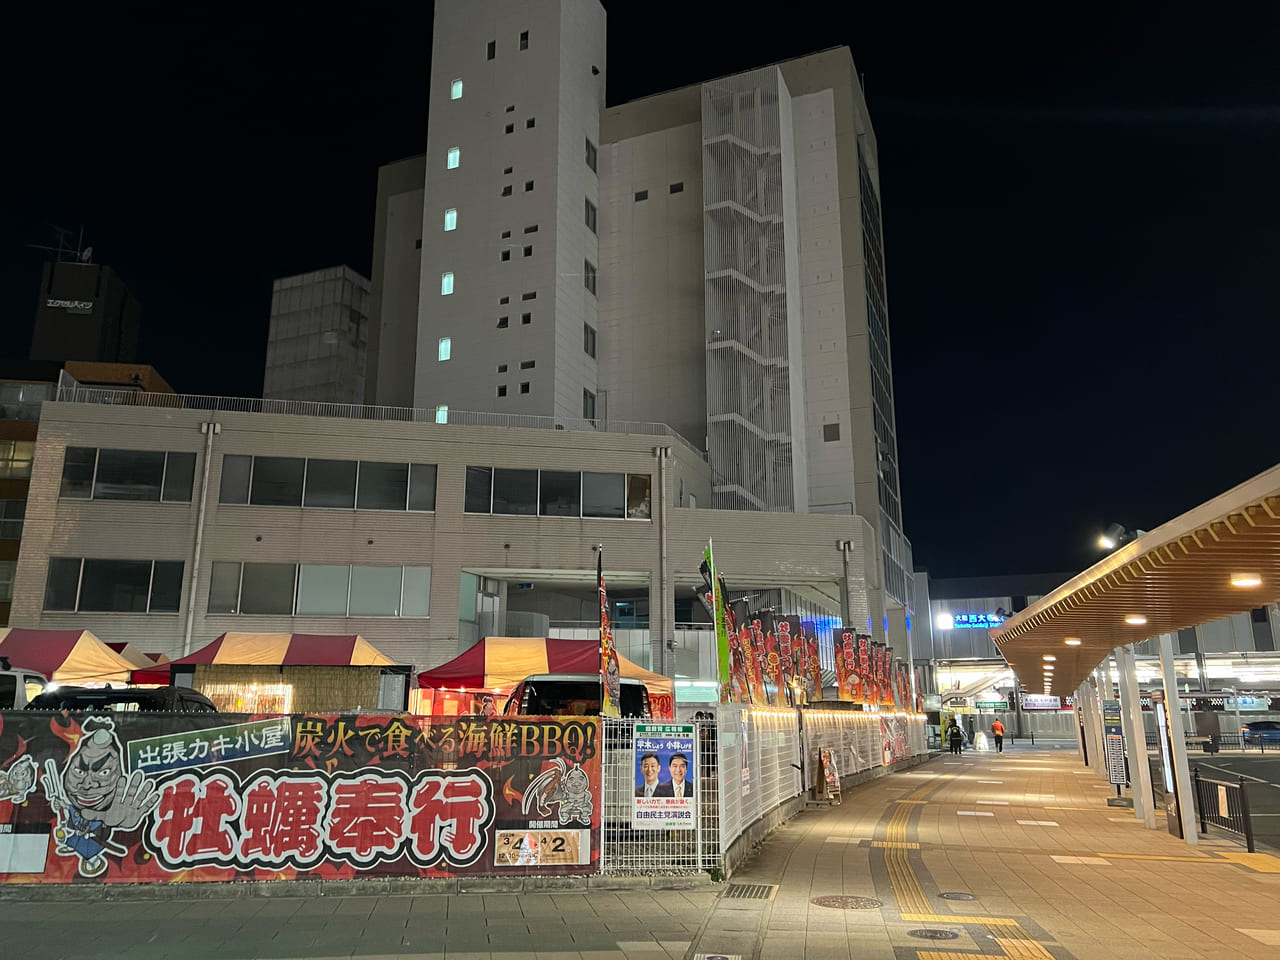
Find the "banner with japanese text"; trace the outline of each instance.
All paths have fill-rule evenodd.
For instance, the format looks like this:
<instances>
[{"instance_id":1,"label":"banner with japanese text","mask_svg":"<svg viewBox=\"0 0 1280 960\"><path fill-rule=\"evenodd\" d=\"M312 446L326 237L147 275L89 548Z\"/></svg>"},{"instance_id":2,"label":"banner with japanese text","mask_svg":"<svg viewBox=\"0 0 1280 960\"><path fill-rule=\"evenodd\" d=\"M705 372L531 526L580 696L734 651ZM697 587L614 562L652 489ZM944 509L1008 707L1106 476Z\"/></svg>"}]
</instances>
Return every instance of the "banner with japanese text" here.
<instances>
[{"instance_id":1,"label":"banner with japanese text","mask_svg":"<svg viewBox=\"0 0 1280 960\"><path fill-rule=\"evenodd\" d=\"M788 693L786 700L787 704L796 704L796 693L804 693L804 684L801 678L805 675L799 671L803 645L803 637L799 617L789 616L778 619L776 626L777 631L778 649L781 666L783 682Z\"/></svg>"},{"instance_id":2,"label":"banner with japanese text","mask_svg":"<svg viewBox=\"0 0 1280 960\"><path fill-rule=\"evenodd\" d=\"M599 872L601 791L600 722L598 718L427 717L408 715L154 715L123 713L106 716L10 712L0 714L0 883L234 881L408 877L581 875Z\"/></svg>"},{"instance_id":3,"label":"banner with japanese text","mask_svg":"<svg viewBox=\"0 0 1280 960\"><path fill-rule=\"evenodd\" d=\"M768 700L765 688L762 667L763 637L757 637L758 624L751 612L746 601L740 600L733 603L734 617L738 629L739 640L749 695L748 702L767 704Z\"/></svg>"},{"instance_id":4,"label":"banner with japanese text","mask_svg":"<svg viewBox=\"0 0 1280 960\"><path fill-rule=\"evenodd\" d=\"M802 624L808 649L809 681L812 700L823 700L823 683L821 673L820 651L816 623L811 621L806 621Z\"/></svg>"},{"instance_id":5,"label":"banner with japanese text","mask_svg":"<svg viewBox=\"0 0 1280 960\"><path fill-rule=\"evenodd\" d=\"M871 636L864 634L858 634L856 639L857 649L857 660L859 672L862 678L868 678L863 682L868 684L871 674ZM859 698L861 702L868 703L873 701L866 689Z\"/></svg>"},{"instance_id":6,"label":"banner with japanese text","mask_svg":"<svg viewBox=\"0 0 1280 960\"><path fill-rule=\"evenodd\" d=\"M859 674L855 664L854 640L855 635L850 629L839 629L835 635L836 639L835 650L838 699L844 701L854 701L860 699Z\"/></svg>"},{"instance_id":7,"label":"banner with japanese text","mask_svg":"<svg viewBox=\"0 0 1280 960\"><path fill-rule=\"evenodd\" d=\"M634 794L631 827L636 830L692 830L698 825L694 778L698 769L696 752L697 742L694 724L636 724L633 733L633 754L635 775Z\"/></svg>"}]
</instances>

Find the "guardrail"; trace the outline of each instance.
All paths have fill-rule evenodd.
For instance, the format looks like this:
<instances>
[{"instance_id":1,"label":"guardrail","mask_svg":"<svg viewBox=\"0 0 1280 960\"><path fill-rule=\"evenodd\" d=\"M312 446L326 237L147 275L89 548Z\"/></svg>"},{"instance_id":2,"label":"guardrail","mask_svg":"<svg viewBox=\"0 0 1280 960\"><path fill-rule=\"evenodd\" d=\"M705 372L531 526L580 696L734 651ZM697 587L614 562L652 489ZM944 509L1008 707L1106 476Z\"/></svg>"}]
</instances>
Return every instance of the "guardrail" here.
<instances>
[{"instance_id":1,"label":"guardrail","mask_svg":"<svg viewBox=\"0 0 1280 960\"><path fill-rule=\"evenodd\" d=\"M1256 750L1261 753L1267 752L1268 742L1258 737L1246 738L1240 733L1228 734L1186 735L1184 742L1187 750L1198 750L1210 754L1216 753L1222 750L1237 750L1241 751ZM1145 746L1151 750L1159 749L1158 734L1151 732L1145 732ZM1280 742L1272 741L1270 745L1273 752L1280 748Z\"/></svg>"},{"instance_id":2,"label":"guardrail","mask_svg":"<svg viewBox=\"0 0 1280 960\"><path fill-rule=\"evenodd\" d=\"M1207 834L1210 824L1243 837L1249 853L1255 852L1255 844L1245 778L1239 777L1237 782L1203 778L1196 766L1193 770L1193 787L1197 816L1202 834Z\"/></svg>"}]
</instances>

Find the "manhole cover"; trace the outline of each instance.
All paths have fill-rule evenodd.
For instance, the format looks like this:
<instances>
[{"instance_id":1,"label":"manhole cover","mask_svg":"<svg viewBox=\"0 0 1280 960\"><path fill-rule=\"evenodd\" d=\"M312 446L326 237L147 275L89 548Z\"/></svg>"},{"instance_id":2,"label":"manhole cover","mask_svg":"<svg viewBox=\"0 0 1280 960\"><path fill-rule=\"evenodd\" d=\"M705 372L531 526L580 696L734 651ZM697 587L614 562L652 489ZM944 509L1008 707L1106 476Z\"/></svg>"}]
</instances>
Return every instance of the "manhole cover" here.
<instances>
[{"instance_id":1,"label":"manhole cover","mask_svg":"<svg viewBox=\"0 0 1280 960\"><path fill-rule=\"evenodd\" d=\"M778 889L778 885L752 884L730 884L724 893L724 897L732 899L767 900L772 900Z\"/></svg>"},{"instance_id":2,"label":"manhole cover","mask_svg":"<svg viewBox=\"0 0 1280 960\"><path fill-rule=\"evenodd\" d=\"M973 895L968 893L958 892L946 892L939 894L939 897L946 900L963 901L972 901L977 898Z\"/></svg>"},{"instance_id":3,"label":"manhole cover","mask_svg":"<svg viewBox=\"0 0 1280 960\"><path fill-rule=\"evenodd\" d=\"M849 896L824 896L811 899L812 904L823 907L854 910L859 909L877 909L883 906L882 901L873 898Z\"/></svg>"},{"instance_id":4,"label":"manhole cover","mask_svg":"<svg viewBox=\"0 0 1280 960\"><path fill-rule=\"evenodd\" d=\"M926 940L952 940L957 939L959 935L955 932L949 930L924 928L915 930L908 931L908 935L914 938Z\"/></svg>"}]
</instances>

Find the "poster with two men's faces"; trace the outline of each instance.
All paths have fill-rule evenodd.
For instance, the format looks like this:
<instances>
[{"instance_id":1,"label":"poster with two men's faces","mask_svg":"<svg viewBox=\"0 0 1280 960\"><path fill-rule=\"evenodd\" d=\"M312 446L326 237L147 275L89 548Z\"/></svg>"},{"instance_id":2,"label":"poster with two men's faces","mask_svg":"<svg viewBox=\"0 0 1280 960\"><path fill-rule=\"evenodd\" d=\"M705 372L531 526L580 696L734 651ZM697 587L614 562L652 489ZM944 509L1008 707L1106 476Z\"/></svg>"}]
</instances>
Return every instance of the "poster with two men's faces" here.
<instances>
[{"instance_id":1,"label":"poster with two men's faces","mask_svg":"<svg viewBox=\"0 0 1280 960\"><path fill-rule=\"evenodd\" d=\"M696 825L696 738L694 724L636 724L633 741L635 782L632 818L632 829L694 829Z\"/></svg>"}]
</instances>

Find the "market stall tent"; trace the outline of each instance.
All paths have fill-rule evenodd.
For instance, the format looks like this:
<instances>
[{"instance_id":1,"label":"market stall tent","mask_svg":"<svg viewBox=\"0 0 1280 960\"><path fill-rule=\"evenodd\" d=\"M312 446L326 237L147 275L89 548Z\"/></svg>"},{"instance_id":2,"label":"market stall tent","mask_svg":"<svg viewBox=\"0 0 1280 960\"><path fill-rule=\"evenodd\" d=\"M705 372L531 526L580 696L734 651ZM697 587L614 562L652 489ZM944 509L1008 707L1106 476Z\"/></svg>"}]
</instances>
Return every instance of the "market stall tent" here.
<instances>
[{"instance_id":1,"label":"market stall tent","mask_svg":"<svg viewBox=\"0 0 1280 960\"><path fill-rule=\"evenodd\" d=\"M13 666L36 670L55 682L65 684L127 683L137 664L113 650L88 630L48 630L17 628L0 628L0 655L8 659Z\"/></svg>"},{"instance_id":2,"label":"market stall tent","mask_svg":"<svg viewBox=\"0 0 1280 960\"><path fill-rule=\"evenodd\" d=\"M129 642L109 642L105 645L131 663L136 668L146 668L153 667L159 663L169 661L162 655L154 655L145 653Z\"/></svg>"},{"instance_id":3,"label":"market stall tent","mask_svg":"<svg viewBox=\"0 0 1280 960\"><path fill-rule=\"evenodd\" d=\"M198 665L295 666L370 666L393 665L394 661L358 635L321 635L274 633L238 633L228 632L188 656L148 668L133 671L133 682L141 684L166 684L170 682L171 668Z\"/></svg>"}]
</instances>

